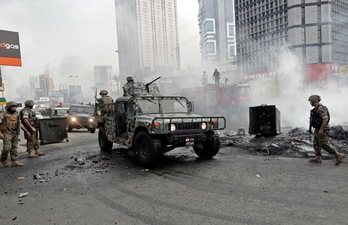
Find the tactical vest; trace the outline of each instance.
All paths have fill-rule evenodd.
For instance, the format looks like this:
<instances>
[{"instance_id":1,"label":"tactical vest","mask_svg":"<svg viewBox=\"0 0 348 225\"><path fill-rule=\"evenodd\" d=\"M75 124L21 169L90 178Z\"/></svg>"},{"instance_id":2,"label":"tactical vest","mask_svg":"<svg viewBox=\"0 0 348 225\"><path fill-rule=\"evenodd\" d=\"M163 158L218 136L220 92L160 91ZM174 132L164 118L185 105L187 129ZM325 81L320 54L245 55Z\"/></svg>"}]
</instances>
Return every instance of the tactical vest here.
<instances>
[{"instance_id":1,"label":"tactical vest","mask_svg":"<svg viewBox=\"0 0 348 225\"><path fill-rule=\"evenodd\" d=\"M9 130L9 129L13 131L17 131L19 123L19 119L17 113L12 114L8 113L4 113L4 117L1 124L0 125L0 130L2 131Z\"/></svg>"},{"instance_id":2,"label":"tactical vest","mask_svg":"<svg viewBox=\"0 0 348 225\"><path fill-rule=\"evenodd\" d=\"M112 105L109 105L113 103L113 99L111 97L107 96L106 96L102 98L101 110L105 111L111 109L112 107Z\"/></svg>"},{"instance_id":3,"label":"tactical vest","mask_svg":"<svg viewBox=\"0 0 348 225\"><path fill-rule=\"evenodd\" d=\"M319 129L321 127L323 120L318 111L318 107L313 108L310 112L310 126L316 129ZM330 120L330 115L328 109L324 106L327 111L328 115L328 123Z\"/></svg>"}]
</instances>

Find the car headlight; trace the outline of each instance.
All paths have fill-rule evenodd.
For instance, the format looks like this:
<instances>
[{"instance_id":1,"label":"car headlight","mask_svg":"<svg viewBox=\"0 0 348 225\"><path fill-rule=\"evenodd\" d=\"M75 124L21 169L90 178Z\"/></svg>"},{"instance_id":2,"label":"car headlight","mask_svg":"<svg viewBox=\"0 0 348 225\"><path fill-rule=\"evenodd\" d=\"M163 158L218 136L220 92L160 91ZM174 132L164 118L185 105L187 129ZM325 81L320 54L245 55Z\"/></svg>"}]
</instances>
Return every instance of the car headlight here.
<instances>
[{"instance_id":1,"label":"car headlight","mask_svg":"<svg viewBox=\"0 0 348 225\"><path fill-rule=\"evenodd\" d=\"M202 123L201 126L202 129L206 129L207 128L207 124L206 123Z\"/></svg>"},{"instance_id":2,"label":"car headlight","mask_svg":"<svg viewBox=\"0 0 348 225\"><path fill-rule=\"evenodd\" d=\"M74 117L70 119L72 120L71 121L75 122L76 120L76 118Z\"/></svg>"},{"instance_id":3,"label":"car headlight","mask_svg":"<svg viewBox=\"0 0 348 225\"><path fill-rule=\"evenodd\" d=\"M176 129L176 125L175 124L171 124L171 128L170 126L171 131L175 131Z\"/></svg>"},{"instance_id":4,"label":"car headlight","mask_svg":"<svg viewBox=\"0 0 348 225\"><path fill-rule=\"evenodd\" d=\"M89 118L89 122L93 122L94 121L93 118Z\"/></svg>"}]
</instances>

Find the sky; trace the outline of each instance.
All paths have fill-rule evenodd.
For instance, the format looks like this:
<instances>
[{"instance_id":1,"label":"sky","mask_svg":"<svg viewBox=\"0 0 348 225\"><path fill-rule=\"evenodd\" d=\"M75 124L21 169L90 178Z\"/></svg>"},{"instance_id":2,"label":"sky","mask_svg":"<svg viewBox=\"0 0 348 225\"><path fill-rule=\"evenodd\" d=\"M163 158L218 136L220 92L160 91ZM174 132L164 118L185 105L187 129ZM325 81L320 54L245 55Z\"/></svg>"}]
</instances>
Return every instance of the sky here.
<instances>
[{"instance_id":1,"label":"sky","mask_svg":"<svg viewBox=\"0 0 348 225\"><path fill-rule=\"evenodd\" d=\"M115 10L114 0L9 0L0 0L0 30L4 30L18 32L21 46L22 67L1 66L5 87L5 97L9 98L21 96L27 96L29 91L29 76L40 76L45 71L49 71L50 76L55 80L55 90L59 89L60 84L72 85L74 81L76 85L82 85L82 91L87 95L95 96L92 87L94 82L93 69L95 65L112 65L115 75L118 69L117 46L117 40ZM198 26L198 0L177 0L178 10L179 45L181 49L181 62L182 68L199 66L200 60Z\"/></svg>"}]
</instances>

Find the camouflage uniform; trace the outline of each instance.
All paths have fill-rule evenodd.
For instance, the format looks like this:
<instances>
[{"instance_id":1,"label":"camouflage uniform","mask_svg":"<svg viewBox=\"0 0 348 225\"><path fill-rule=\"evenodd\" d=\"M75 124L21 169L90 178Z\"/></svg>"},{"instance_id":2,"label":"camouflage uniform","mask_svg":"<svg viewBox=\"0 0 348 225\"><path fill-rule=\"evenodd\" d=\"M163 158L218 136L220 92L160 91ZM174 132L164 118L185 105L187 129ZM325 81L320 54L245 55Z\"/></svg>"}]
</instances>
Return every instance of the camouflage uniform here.
<instances>
[{"instance_id":1,"label":"camouflage uniform","mask_svg":"<svg viewBox=\"0 0 348 225\"><path fill-rule=\"evenodd\" d=\"M101 98L97 99L98 104L98 108L99 107L101 111L101 115L105 115L108 111L112 109L112 106L108 105L114 102L112 98L106 95L102 96Z\"/></svg>"},{"instance_id":2,"label":"camouflage uniform","mask_svg":"<svg viewBox=\"0 0 348 225\"><path fill-rule=\"evenodd\" d=\"M16 111L14 114L10 114L9 112L5 111L0 114L0 129L4 137L3 142L3 148L1 156L1 161L6 161L9 153L12 161L16 161L18 156L17 152L18 144L18 138L20 126L18 125L20 124L18 114Z\"/></svg>"},{"instance_id":3,"label":"camouflage uniform","mask_svg":"<svg viewBox=\"0 0 348 225\"><path fill-rule=\"evenodd\" d=\"M319 133L319 129L321 128L315 128L314 134L313 145L315 151L315 155L317 156L321 156L321 150L322 148L331 154L336 154L336 150L335 150L328 144L329 140L329 136L330 128L328 124L324 127L323 133L321 134ZM330 119L329 116L329 112L326 106L320 105L316 106L315 109L320 117L324 120L325 119Z\"/></svg>"},{"instance_id":4,"label":"camouflage uniform","mask_svg":"<svg viewBox=\"0 0 348 225\"><path fill-rule=\"evenodd\" d=\"M122 87L123 89L123 96L127 96L132 94L133 92L134 94L134 78L132 77L127 77L127 83Z\"/></svg>"},{"instance_id":5,"label":"camouflage uniform","mask_svg":"<svg viewBox=\"0 0 348 225\"><path fill-rule=\"evenodd\" d=\"M33 150L37 151L39 148L38 129L38 120L34 111L31 109L27 107L24 107L20 112L20 116L22 120L27 119L28 119L32 127L33 126L36 130L36 132L33 132L31 128L29 127L24 123L23 124L26 129L31 133L31 136L29 137L25 133L25 139L27 139L27 152L29 153L33 151Z\"/></svg>"}]
</instances>

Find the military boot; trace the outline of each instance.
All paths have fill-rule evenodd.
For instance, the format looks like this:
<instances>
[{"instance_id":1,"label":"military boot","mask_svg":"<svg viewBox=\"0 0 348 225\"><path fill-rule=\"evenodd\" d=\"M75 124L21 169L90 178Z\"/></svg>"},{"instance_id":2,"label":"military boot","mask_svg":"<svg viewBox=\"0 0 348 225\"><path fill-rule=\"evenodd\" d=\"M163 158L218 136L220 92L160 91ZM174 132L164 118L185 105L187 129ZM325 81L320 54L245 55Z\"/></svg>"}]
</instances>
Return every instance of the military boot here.
<instances>
[{"instance_id":1,"label":"military boot","mask_svg":"<svg viewBox=\"0 0 348 225\"><path fill-rule=\"evenodd\" d=\"M1 164L2 163L4 167L9 167L9 165L7 161L8 160L1 160Z\"/></svg>"},{"instance_id":2,"label":"military boot","mask_svg":"<svg viewBox=\"0 0 348 225\"><path fill-rule=\"evenodd\" d=\"M343 158L345 158L345 155L341 153L338 153L338 151L335 155L336 161L335 165L338 165L343 162Z\"/></svg>"},{"instance_id":3,"label":"military boot","mask_svg":"<svg viewBox=\"0 0 348 225\"><path fill-rule=\"evenodd\" d=\"M12 167L21 167L25 164L19 162L15 160L16 161L12 161Z\"/></svg>"},{"instance_id":4,"label":"military boot","mask_svg":"<svg viewBox=\"0 0 348 225\"><path fill-rule=\"evenodd\" d=\"M322 157L320 156L315 156L314 158L310 158L309 161L315 163L322 163Z\"/></svg>"},{"instance_id":5,"label":"military boot","mask_svg":"<svg viewBox=\"0 0 348 225\"><path fill-rule=\"evenodd\" d=\"M35 151L28 151L28 158L37 158L38 156L33 152Z\"/></svg>"},{"instance_id":6,"label":"military boot","mask_svg":"<svg viewBox=\"0 0 348 225\"><path fill-rule=\"evenodd\" d=\"M35 153L35 155L39 156L43 156L46 154L40 151L41 150L36 150Z\"/></svg>"}]
</instances>

